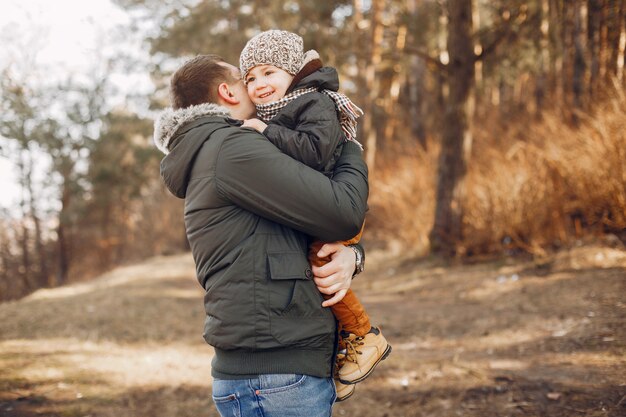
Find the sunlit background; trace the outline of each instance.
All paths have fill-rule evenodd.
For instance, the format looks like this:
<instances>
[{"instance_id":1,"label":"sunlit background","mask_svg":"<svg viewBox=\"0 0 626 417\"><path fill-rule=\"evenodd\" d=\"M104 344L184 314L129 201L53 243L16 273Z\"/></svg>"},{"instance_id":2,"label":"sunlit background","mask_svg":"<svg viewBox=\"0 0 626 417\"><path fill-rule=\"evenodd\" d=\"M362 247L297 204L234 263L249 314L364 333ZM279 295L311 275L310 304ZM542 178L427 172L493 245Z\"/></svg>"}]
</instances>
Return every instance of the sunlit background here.
<instances>
[{"instance_id":1,"label":"sunlit background","mask_svg":"<svg viewBox=\"0 0 626 417\"><path fill-rule=\"evenodd\" d=\"M81 1L77 0L62 0L58 1L32 0L23 1L9 0L3 3L3 12L0 16L0 36L2 43L0 50L0 61L2 69L10 65L19 76L36 84L60 83L70 78L77 79L85 78L92 71L106 71L119 91L117 96L108 96L107 100L110 106L125 105L125 96L129 94L149 94L154 88L148 73L139 69L133 72L123 69L105 68L106 62L123 54L144 62L150 57L139 36L128 34L133 17L108 0ZM0 157L0 207L10 210L14 208L20 189L13 164L9 158ZM40 157L41 164L47 163L46 158ZM37 177L45 175L41 169ZM145 107L136 110L146 111Z\"/></svg>"},{"instance_id":2,"label":"sunlit background","mask_svg":"<svg viewBox=\"0 0 626 417\"><path fill-rule=\"evenodd\" d=\"M342 89L366 114L359 122L358 139L364 144L371 189L365 243L373 250L386 250L392 255L408 251L421 256L434 253L463 258L500 255L544 256L592 236L623 240L626 216L625 66L626 33L623 1L594 0L570 2L551 0L393 0L335 0L318 4L302 1L183 0L5 1L0 21L0 90L2 94L0 118L0 272L19 285L0 285L1 298L12 298L40 287L87 279L122 263L188 250L182 223L182 203L165 191L158 174L161 155L152 142L154 115L169 105L168 79L184 60L202 53L216 53L235 64L246 41L261 30L280 27L302 35L306 49L318 50L325 64L338 68Z\"/></svg>"},{"instance_id":3,"label":"sunlit background","mask_svg":"<svg viewBox=\"0 0 626 417\"><path fill-rule=\"evenodd\" d=\"M153 118L169 104L167 87L171 74L184 60L201 53L218 53L234 65L245 42L263 29L278 28L294 31L340 74L341 90L365 111L357 130L370 171L370 198L363 241L368 267L351 284L394 348L392 353L365 382L360 383L353 398L334 407L335 417L421 416L626 416L625 366L626 338L626 74L626 0L174 0L4 0L0 8L0 416L181 417L218 416L210 398L212 351L202 339L204 289L198 285L183 226L183 202L169 194L158 177L161 155L152 142Z\"/></svg>"}]
</instances>

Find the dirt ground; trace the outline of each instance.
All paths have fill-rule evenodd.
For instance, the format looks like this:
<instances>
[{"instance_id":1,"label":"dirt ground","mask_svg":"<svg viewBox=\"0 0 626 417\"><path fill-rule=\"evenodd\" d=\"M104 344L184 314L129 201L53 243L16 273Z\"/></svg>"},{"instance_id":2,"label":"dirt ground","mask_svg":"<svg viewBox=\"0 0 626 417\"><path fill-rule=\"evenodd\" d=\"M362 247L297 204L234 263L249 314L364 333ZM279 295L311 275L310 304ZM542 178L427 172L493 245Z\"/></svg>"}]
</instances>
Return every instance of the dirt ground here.
<instances>
[{"instance_id":1,"label":"dirt ground","mask_svg":"<svg viewBox=\"0 0 626 417\"><path fill-rule=\"evenodd\" d=\"M391 259L384 253L368 253L368 270L355 280L354 287L392 345L394 351L367 380L358 385L354 397L335 406L333 415L358 417L425 416L441 417L464 416L626 416L626 252L621 245L588 244L539 260L502 259L464 264L446 264L437 259ZM138 265L118 269L92 282L36 292L23 300L0 304L0 416L129 417L218 416L211 401L210 363L213 352L201 338L203 318L202 291L196 282L190 255L156 258Z\"/></svg>"}]
</instances>

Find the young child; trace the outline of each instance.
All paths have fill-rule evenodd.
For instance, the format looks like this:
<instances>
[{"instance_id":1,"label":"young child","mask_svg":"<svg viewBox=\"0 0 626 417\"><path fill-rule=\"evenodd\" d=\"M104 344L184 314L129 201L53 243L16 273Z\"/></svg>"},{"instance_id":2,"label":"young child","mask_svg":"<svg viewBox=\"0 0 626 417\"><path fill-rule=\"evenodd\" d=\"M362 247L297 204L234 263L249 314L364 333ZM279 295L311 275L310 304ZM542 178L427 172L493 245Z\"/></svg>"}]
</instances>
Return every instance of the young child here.
<instances>
[{"instance_id":1,"label":"young child","mask_svg":"<svg viewBox=\"0 0 626 417\"><path fill-rule=\"evenodd\" d=\"M303 39L295 33L277 30L269 30L249 39L240 56L240 70L251 100L256 106L258 119L247 119L242 126L254 128L262 133L284 153L330 176L345 141L353 141L363 148L356 140L356 119L363 113L349 98L338 92L339 83L336 69L323 67L316 51L303 52ZM331 308L338 321L342 340L340 345L346 349L338 354L338 369L335 376L338 401L345 400L354 393L354 385L369 376L375 366L389 354L391 348L378 328L372 326L364 308L352 291L348 290L344 298ZM311 246L309 256L312 264L320 266L331 260L316 257L324 242L315 241ZM358 243L362 232L344 245Z\"/></svg>"}]
</instances>

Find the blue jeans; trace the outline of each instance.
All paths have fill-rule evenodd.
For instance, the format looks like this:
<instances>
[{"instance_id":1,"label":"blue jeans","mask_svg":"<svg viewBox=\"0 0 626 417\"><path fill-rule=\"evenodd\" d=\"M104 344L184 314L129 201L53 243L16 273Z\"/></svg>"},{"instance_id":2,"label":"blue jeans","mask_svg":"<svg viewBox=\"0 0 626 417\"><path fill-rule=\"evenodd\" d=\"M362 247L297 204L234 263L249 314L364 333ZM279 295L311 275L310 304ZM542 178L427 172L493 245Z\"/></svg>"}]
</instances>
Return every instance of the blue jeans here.
<instances>
[{"instance_id":1,"label":"blue jeans","mask_svg":"<svg viewBox=\"0 0 626 417\"><path fill-rule=\"evenodd\" d=\"M330 417L332 413L332 407L336 397L335 386L332 378L320 378L311 376L295 374L266 374L250 379L229 380L219 379L213 379L213 400L219 413L223 417Z\"/></svg>"}]
</instances>

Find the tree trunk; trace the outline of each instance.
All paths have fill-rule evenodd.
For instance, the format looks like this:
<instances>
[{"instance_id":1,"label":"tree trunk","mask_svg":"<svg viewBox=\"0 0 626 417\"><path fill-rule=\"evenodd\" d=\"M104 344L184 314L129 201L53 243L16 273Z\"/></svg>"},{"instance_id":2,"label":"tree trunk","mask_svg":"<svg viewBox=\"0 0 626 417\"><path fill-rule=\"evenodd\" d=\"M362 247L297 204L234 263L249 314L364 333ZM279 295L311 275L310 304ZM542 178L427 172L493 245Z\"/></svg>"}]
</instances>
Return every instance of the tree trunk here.
<instances>
[{"instance_id":1,"label":"tree trunk","mask_svg":"<svg viewBox=\"0 0 626 417\"><path fill-rule=\"evenodd\" d=\"M475 61L475 89L478 91L475 95L475 100L477 100L477 108L479 105L478 101L483 95L483 62L480 58ZM472 0L472 19L473 31L479 32L481 24L479 9L477 6L479 0ZM480 42L480 39L477 35L474 39L474 43L473 48L476 55L482 53L482 46Z\"/></svg>"},{"instance_id":2,"label":"tree trunk","mask_svg":"<svg viewBox=\"0 0 626 417\"><path fill-rule=\"evenodd\" d=\"M397 106L399 98L401 85L405 77L405 65L394 65L394 69L392 75L388 95L385 106L386 122L384 133L384 138L385 144L392 143L394 136L396 127L401 116L400 112ZM407 31L406 25L401 25L398 29L395 46L396 50L394 56L404 56L405 50Z\"/></svg>"},{"instance_id":3,"label":"tree trunk","mask_svg":"<svg viewBox=\"0 0 626 417\"><path fill-rule=\"evenodd\" d=\"M49 272L47 264L47 256L45 252L45 247L43 241L41 224L36 207L32 180L33 164L33 160L32 153L29 148L29 158L28 165L29 165L26 185L26 189L29 195L29 205L30 215L32 218L34 226L35 240L35 246L38 262L37 287L48 287Z\"/></svg>"},{"instance_id":4,"label":"tree trunk","mask_svg":"<svg viewBox=\"0 0 626 417\"><path fill-rule=\"evenodd\" d=\"M442 11L438 19L437 32L440 36L437 36L437 52L440 62L447 65L449 62L449 55L447 49L447 35L449 26L448 17L445 10L441 7ZM446 101L448 97L448 87L446 75L443 71L438 71L435 73L436 81L436 115L442 115L445 113L446 105ZM437 123L443 123L443 117L437 116Z\"/></svg>"},{"instance_id":5,"label":"tree trunk","mask_svg":"<svg viewBox=\"0 0 626 417\"><path fill-rule=\"evenodd\" d=\"M575 19L576 11L575 11L577 4L570 2L563 2L563 19L561 37L563 41L563 66L561 76L564 102L568 110L571 109L573 95L574 63L575 50L574 45ZM568 111L567 114L569 115L572 113Z\"/></svg>"},{"instance_id":6,"label":"tree trunk","mask_svg":"<svg viewBox=\"0 0 626 417\"><path fill-rule=\"evenodd\" d=\"M57 244L58 266L56 284L58 285L62 285L67 282L70 265L70 252L68 224L68 212L70 201L70 191L67 183L68 179L65 179L63 185L61 201L61 210L59 214L59 224L57 230Z\"/></svg>"},{"instance_id":7,"label":"tree trunk","mask_svg":"<svg viewBox=\"0 0 626 417\"><path fill-rule=\"evenodd\" d=\"M99 269L103 271L110 267L113 263L112 259L113 255L112 243L114 238L111 232L113 222L111 218L113 214L113 208L111 203L107 200L105 204L103 204L102 216L100 220L100 237L98 263L99 261Z\"/></svg>"},{"instance_id":8,"label":"tree trunk","mask_svg":"<svg viewBox=\"0 0 626 417\"><path fill-rule=\"evenodd\" d=\"M608 57L609 61L607 67L609 77L616 77L620 68L619 62L620 50L620 40L622 29L624 16L623 3L619 0L609 1L608 10L609 17L608 28L608 42L610 50L610 53ZM608 82L612 83L611 78Z\"/></svg>"},{"instance_id":9,"label":"tree trunk","mask_svg":"<svg viewBox=\"0 0 626 417\"><path fill-rule=\"evenodd\" d=\"M592 100L597 96L598 90L600 58L599 52L600 40L600 22L602 6L601 0L588 0L588 25L587 23L588 33L587 39L590 58L590 68L589 91L590 99Z\"/></svg>"},{"instance_id":10,"label":"tree trunk","mask_svg":"<svg viewBox=\"0 0 626 417\"><path fill-rule=\"evenodd\" d=\"M620 83L619 85L623 86L626 79L624 72L626 69L626 0L622 0L622 3L620 7L620 12L622 17L621 21L620 30L620 34L619 51L617 55L617 78Z\"/></svg>"},{"instance_id":11,"label":"tree trunk","mask_svg":"<svg viewBox=\"0 0 626 417\"><path fill-rule=\"evenodd\" d=\"M5 226L3 223L0 229L0 302L8 299L12 296L12 292L10 292L10 288L14 288L14 286L9 286L11 279L9 278L13 275L10 270L10 259L11 259L8 242L8 238L6 234Z\"/></svg>"},{"instance_id":12,"label":"tree trunk","mask_svg":"<svg viewBox=\"0 0 626 417\"><path fill-rule=\"evenodd\" d=\"M584 45L583 9L585 6L581 0L575 0L574 5L574 31L573 35L574 45L573 77L572 88L574 99L574 108L581 111L583 104L583 99L582 95L584 90L584 79L586 68ZM574 122L578 122L578 117L574 112Z\"/></svg>"},{"instance_id":13,"label":"tree trunk","mask_svg":"<svg viewBox=\"0 0 626 417\"><path fill-rule=\"evenodd\" d=\"M20 270L25 286L29 291L35 291L38 287L36 280L34 279L30 248L30 234L28 226L28 218L29 214L27 198L26 196L28 185L32 180L31 176L32 174L27 165L25 156L26 152L22 148L19 152L18 168L19 172L19 179L22 190L20 202L21 216L21 235L19 244L22 252L21 257L22 264Z\"/></svg>"},{"instance_id":14,"label":"tree trunk","mask_svg":"<svg viewBox=\"0 0 626 417\"><path fill-rule=\"evenodd\" d=\"M447 4L449 20L447 42L447 49L449 54L448 73L449 93L446 103L441 150L439 161L437 181L435 221L430 234L431 249L435 252L446 254L462 253L464 249L459 246L463 238L462 228L463 212L463 203L465 192L465 178L472 144L471 125L474 104L473 91L475 82L472 19L472 0L449 0Z\"/></svg>"},{"instance_id":15,"label":"tree trunk","mask_svg":"<svg viewBox=\"0 0 626 417\"><path fill-rule=\"evenodd\" d=\"M537 77L535 89L535 113L537 117L541 117L543 109L543 105L548 87L548 71L550 63L550 40L549 36L550 26L550 21L549 16L550 8L548 0L540 0L540 11L541 15L540 28L541 37L539 42L540 48L540 56L539 73Z\"/></svg>"},{"instance_id":16,"label":"tree trunk","mask_svg":"<svg viewBox=\"0 0 626 417\"><path fill-rule=\"evenodd\" d=\"M372 0L371 30L372 34L371 42L369 46L371 52L369 61L366 70L366 88L369 93L367 102L364 105L365 113L364 134L366 135L365 152L365 157L368 167L370 175L374 172L377 147L377 130L374 121L374 111L379 94L379 84L376 77L376 72L380 65L382 58L382 44L384 28L382 22L382 14L385 3L381 0Z\"/></svg>"},{"instance_id":17,"label":"tree trunk","mask_svg":"<svg viewBox=\"0 0 626 417\"><path fill-rule=\"evenodd\" d=\"M549 80L550 90L554 95L556 103L561 104L565 102L562 82L559 82L563 76L563 55L564 53L562 32L563 23L561 6L559 0L549 0L549 32L552 55L550 63L550 75Z\"/></svg>"},{"instance_id":18,"label":"tree trunk","mask_svg":"<svg viewBox=\"0 0 626 417\"><path fill-rule=\"evenodd\" d=\"M601 6L599 28L600 35L599 36L600 40L599 45L599 75L602 80L605 80L607 75L607 69L608 57L610 54L608 51L608 11L609 7L606 3L612 0L601 0Z\"/></svg>"},{"instance_id":19,"label":"tree trunk","mask_svg":"<svg viewBox=\"0 0 626 417\"><path fill-rule=\"evenodd\" d=\"M20 242L22 253L22 264L20 269L21 275L26 286L29 290L33 291L38 288L33 281L31 275L32 271L30 258L29 239L29 232L24 218L22 218L22 232Z\"/></svg>"},{"instance_id":20,"label":"tree trunk","mask_svg":"<svg viewBox=\"0 0 626 417\"><path fill-rule=\"evenodd\" d=\"M410 123L412 136L416 138L423 149L427 150L426 133L426 126L425 119L427 114L426 105L426 100L424 100L425 90L424 80L426 73L426 66L424 60L416 56L412 56L409 61L410 69L407 73L407 82L409 90L409 95Z\"/></svg>"},{"instance_id":21,"label":"tree trunk","mask_svg":"<svg viewBox=\"0 0 626 417\"><path fill-rule=\"evenodd\" d=\"M408 60L408 69L405 73L405 80L408 90L408 123L411 129L411 136L417 139L421 147L425 150L427 146L426 139L426 118L428 113L426 109L426 101L424 98L425 93L426 63L423 58L413 54ZM407 2L407 10L411 19L417 19L417 12L418 0L411 0ZM415 37L408 42L416 43Z\"/></svg>"},{"instance_id":22,"label":"tree trunk","mask_svg":"<svg viewBox=\"0 0 626 417\"><path fill-rule=\"evenodd\" d=\"M369 96L366 84L366 74L362 69L367 67L369 63L369 53L367 50L369 43L365 38L365 20L363 14L363 0L353 0L352 30L355 35L355 57L356 61L354 67L355 75L354 79L356 86L355 96L356 98L355 103L363 109L364 115L360 123L359 129L357 131L357 137L360 142L365 144L367 134L365 129L369 129L368 120L372 115L371 113L372 107L369 102Z\"/></svg>"}]
</instances>

